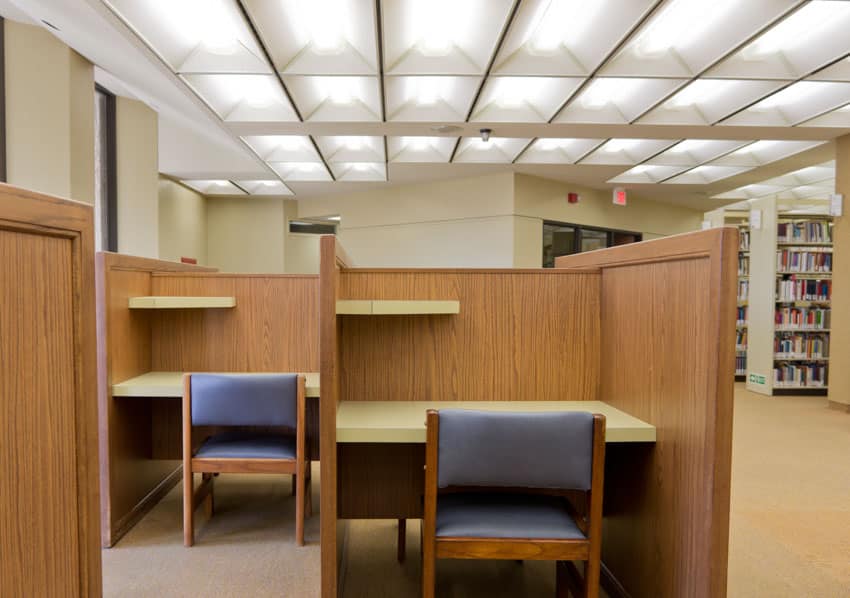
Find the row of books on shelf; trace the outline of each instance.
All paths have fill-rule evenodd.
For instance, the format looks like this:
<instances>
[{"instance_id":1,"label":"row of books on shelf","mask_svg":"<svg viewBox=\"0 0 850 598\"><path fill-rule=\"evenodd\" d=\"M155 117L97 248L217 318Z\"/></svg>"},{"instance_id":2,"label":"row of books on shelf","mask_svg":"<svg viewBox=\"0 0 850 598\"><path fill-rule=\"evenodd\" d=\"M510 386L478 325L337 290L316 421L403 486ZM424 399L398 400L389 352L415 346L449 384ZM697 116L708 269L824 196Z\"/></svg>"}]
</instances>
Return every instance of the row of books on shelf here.
<instances>
[{"instance_id":1,"label":"row of books on shelf","mask_svg":"<svg viewBox=\"0 0 850 598\"><path fill-rule=\"evenodd\" d=\"M777 226L777 240L781 243L828 243L832 241L832 232L831 227L828 222L822 221L814 221L810 222L797 222L779 223Z\"/></svg>"},{"instance_id":2,"label":"row of books on shelf","mask_svg":"<svg viewBox=\"0 0 850 598\"><path fill-rule=\"evenodd\" d=\"M802 308L786 307L776 309L775 314L775 325L779 328L792 328L810 330L826 329L830 328L831 312L830 308Z\"/></svg>"},{"instance_id":3,"label":"row of books on shelf","mask_svg":"<svg viewBox=\"0 0 850 598\"><path fill-rule=\"evenodd\" d=\"M798 279L793 274L790 278L777 280L776 287L776 291L777 301L825 301L830 300L832 284L830 280L806 279ZM741 285L739 281L739 295Z\"/></svg>"},{"instance_id":4,"label":"row of books on shelf","mask_svg":"<svg viewBox=\"0 0 850 598\"><path fill-rule=\"evenodd\" d=\"M831 272L832 260L832 252L794 249L783 249L777 251L776 258L776 265L777 271L786 272Z\"/></svg>"},{"instance_id":5,"label":"row of books on shelf","mask_svg":"<svg viewBox=\"0 0 850 598\"><path fill-rule=\"evenodd\" d=\"M826 365L822 364L781 364L774 367L774 387L822 387L826 386Z\"/></svg>"},{"instance_id":6,"label":"row of books on shelf","mask_svg":"<svg viewBox=\"0 0 850 598\"><path fill-rule=\"evenodd\" d=\"M750 251L750 230L739 230L739 251Z\"/></svg>"},{"instance_id":7,"label":"row of books on shelf","mask_svg":"<svg viewBox=\"0 0 850 598\"><path fill-rule=\"evenodd\" d=\"M738 306L737 311L736 326L743 326L747 324L748 314L748 310L747 306Z\"/></svg>"},{"instance_id":8,"label":"row of books on shelf","mask_svg":"<svg viewBox=\"0 0 850 598\"><path fill-rule=\"evenodd\" d=\"M747 329L740 329L736 331L736 350L745 350L747 345Z\"/></svg>"},{"instance_id":9,"label":"row of books on shelf","mask_svg":"<svg viewBox=\"0 0 850 598\"><path fill-rule=\"evenodd\" d=\"M779 360L784 359L823 359L828 357L828 338L824 335L817 336L797 334L780 334L775 337L774 342L774 348L775 358Z\"/></svg>"},{"instance_id":10,"label":"row of books on shelf","mask_svg":"<svg viewBox=\"0 0 850 598\"><path fill-rule=\"evenodd\" d=\"M745 256L739 256L738 261L738 276L749 276L749 258Z\"/></svg>"},{"instance_id":11,"label":"row of books on shelf","mask_svg":"<svg viewBox=\"0 0 850 598\"><path fill-rule=\"evenodd\" d=\"M738 353L736 357L735 376L742 376L746 374L747 362L747 358L746 353Z\"/></svg>"},{"instance_id":12,"label":"row of books on shelf","mask_svg":"<svg viewBox=\"0 0 850 598\"><path fill-rule=\"evenodd\" d=\"M738 280L737 300L740 302L747 301L749 292L749 280Z\"/></svg>"}]
</instances>

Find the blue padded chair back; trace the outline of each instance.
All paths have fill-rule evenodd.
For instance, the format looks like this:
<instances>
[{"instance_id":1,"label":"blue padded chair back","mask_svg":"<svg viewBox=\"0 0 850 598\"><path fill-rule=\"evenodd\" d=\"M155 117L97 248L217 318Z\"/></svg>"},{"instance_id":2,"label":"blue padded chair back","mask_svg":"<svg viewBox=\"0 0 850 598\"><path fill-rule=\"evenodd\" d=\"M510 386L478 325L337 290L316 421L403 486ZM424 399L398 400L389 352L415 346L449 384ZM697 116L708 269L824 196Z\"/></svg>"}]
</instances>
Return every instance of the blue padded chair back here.
<instances>
[{"instance_id":1,"label":"blue padded chair back","mask_svg":"<svg viewBox=\"0 0 850 598\"><path fill-rule=\"evenodd\" d=\"M552 412L538 413L477 411L473 410L447 409L439 411L438 487L457 486L479 486L589 490L591 485L593 441L593 414L583 412Z\"/></svg>"},{"instance_id":2,"label":"blue padded chair back","mask_svg":"<svg viewBox=\"0 0 850 598\"><path fill-rule=\"evenodd\" d=\"M296 427L297 387L297 374L191 374L191 417L193 425L274 426L283 426Z\"/></svg>"}]
</instances>

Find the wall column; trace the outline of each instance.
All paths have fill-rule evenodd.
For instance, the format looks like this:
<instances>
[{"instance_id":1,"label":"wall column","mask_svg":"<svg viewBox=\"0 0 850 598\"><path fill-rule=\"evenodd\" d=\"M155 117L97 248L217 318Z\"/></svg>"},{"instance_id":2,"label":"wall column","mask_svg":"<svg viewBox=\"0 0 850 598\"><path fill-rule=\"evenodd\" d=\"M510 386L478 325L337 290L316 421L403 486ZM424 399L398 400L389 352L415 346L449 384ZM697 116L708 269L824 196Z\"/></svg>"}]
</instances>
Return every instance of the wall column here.
<instances>
[{"instance_id":1,"label":"wall column","mask_svg":"<svg viewBox=\"0 0 850 598\"><path fill-rule=\"evenodd\" d=\"M850 312L847 308L850 303L850 134L837 139L836 148L836 193L844 194L844 216L834 218L833 239L833 282L831 318L829 384L828 397L831 406L844 410L850 411L850 368L847 367L850 362Z\"/></svg>"}]
</instances>

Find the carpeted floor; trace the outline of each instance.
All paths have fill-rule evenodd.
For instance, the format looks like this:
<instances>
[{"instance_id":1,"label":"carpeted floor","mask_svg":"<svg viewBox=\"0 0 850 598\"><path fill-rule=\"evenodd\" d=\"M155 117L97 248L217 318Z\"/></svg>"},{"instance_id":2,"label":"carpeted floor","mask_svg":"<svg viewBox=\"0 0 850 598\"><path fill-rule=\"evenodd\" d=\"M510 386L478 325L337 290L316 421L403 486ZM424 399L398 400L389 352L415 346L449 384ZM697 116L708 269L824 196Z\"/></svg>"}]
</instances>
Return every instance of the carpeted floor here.
<instances>
[{"instance_id":1,"label":"carpeted floor","mask_svg":"<svg viewBox=\"0 0 850 598\"><path fill-rule=\"evenodd\" d=\"M729 598L780 598L785 597L850 598L850 414L827 409L825 399L816 397L763 397L746 391L739 384L736 388L729 581ZM188 550L182 546L182 503L179 485L114 548L103 551L104 595L108 597L258 597L267 596L311 598L319 595L318 515L306 524L307 547L294 547L294 508L288 476L221 476L217 482L217 513L209 522L198 510L196 546ZM344 598L398 598L418 596L419 527L413 522L408 523L408 560L402 567L395 562L395 522L351 522L347 539ZM450 598L549 596L554 595L554 570L549 563L443 561L438 568L438 594Z\"/></svg>"}]
</instances>

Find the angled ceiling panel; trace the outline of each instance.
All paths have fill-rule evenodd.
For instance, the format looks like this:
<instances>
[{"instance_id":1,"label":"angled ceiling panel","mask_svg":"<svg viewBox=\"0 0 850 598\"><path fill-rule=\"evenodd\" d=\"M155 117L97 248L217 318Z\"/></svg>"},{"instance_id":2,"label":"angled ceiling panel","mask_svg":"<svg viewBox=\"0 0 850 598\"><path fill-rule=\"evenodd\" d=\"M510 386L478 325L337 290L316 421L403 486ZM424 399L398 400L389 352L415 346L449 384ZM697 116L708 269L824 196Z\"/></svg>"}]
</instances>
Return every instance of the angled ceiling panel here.
<instances>
[{"instance_id":1,"label":"angled ceiling panel","mask_svg":"<svg viewBox=\"0 0 850 598\"><path fill-rule=\"evenodd\" d=\"M481 84L482 77L436 76L386 76L385 81L387 120L395 122L461 122L465 121L476 93Z\"/></svg>"},{"instance_id":2,"label":"angled ceiling panel","mask_svg":"<svg viewBox=\"0 0 850 598\"><path fill-rule=\"evenodd\" d=\"M479 138L469 137L461 139L454 160L460 163L474 162L489 163L503 163L508 164L512 162L523 148L529 143L531 139L501 138L491 138L485 142Z\"/></svg>"},{"instance_id":3,"label":"angled ceiling panel","mask_svg":"<svg viewBox=\"0 0 850 598\"><path fill-rule=\"evenodd\" d=\"M452 152L457 142L457 138L451 137L424 137L387 137L387 146L390 162L399 163L433 162L440 163L448 163Z\"/></svg>"},{"instance_id":4,"label":"angled ceiling panel","mask_svg":"<svg viewBox=\"0 0 850 598\"><path fill-rule=\"evenodd\" d=\"M559 113L553 122L628 124L687 82L685 79L613 78L596 78L586 87Z\"/></svg>"},{"instance_id":5,"label":"angled ceiling panel","mask_svg":"<svg viewBox=\"0 0 850 598\"><path fill-rule=\"evenodd\" d=\"M474 108L471 120L489 122L548 122L582 82L580 78L534 77L489 77Z\"/></svg>"},{"instance_id":6,"label":"angled ceiling panel","mask_svg":"<svg viewBox=\"0 0 850 598\"><path fill-rule=\"evenodd\" d=\"M802 81L793 84L771 95L757 103L721 122L721 125L779 126L792 126L850 102L850 83Z\"/></svg>"},{"instance_id":7,"label":"angled ceiling panel","mask_svg":"<svg viewBox=\"0 0 850 598\"><path fill-rule=\"evenodd\" d=\"M381 102L378 77L344 76L299 76L289 75L284 77L284 82L305 121L332 122L381 121Z\"/></svg>"},{"instance_id":8,"label":"angled ceiling panel","mask_svg":"<svg viewBox=\"0 0 850 598\"><path fill-rule=\"evenodd\" d=\"M235 74L188 74L181 76L222 120L233 122L267 121L276 122L293 122L299 120L275 75Z\"/></svg>"},{"instance_id":9,"label":"angled ceiling panel","mask_svg":"<svg viewBox=\"0 0 850 598\"><path fill-rule=\"evenodd\" d=\"M516 162L521 163L560 164L574 164L582 157L604 142L604 139L552 138L542 138L536 140L522 155Z\"/></svg>"},{"instance_id":10,"label":"angled ceiling panel","mask_svg":"<svg viewBox=\"0 0 850 598\"><path fill-rule=\"evenodd\" d=\"M611 139L581 160L581 164L616 165L630 165L637 164L661 152L677 142L679 140L637 139Z\"/></svg>"}]
</instances>

